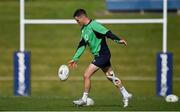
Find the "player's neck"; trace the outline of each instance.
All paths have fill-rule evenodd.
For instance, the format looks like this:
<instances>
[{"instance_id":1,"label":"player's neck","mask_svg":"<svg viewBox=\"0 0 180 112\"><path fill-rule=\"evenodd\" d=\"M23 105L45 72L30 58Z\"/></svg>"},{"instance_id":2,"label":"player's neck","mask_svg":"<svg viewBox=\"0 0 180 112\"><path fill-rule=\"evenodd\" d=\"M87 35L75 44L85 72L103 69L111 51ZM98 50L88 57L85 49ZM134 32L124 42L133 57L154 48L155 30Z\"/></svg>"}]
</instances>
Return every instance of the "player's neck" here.
<instances>
[{"instance_id":1,"label":"player's neck","mask_svg":"<svg viewBox=\"0 0 180 112\"><path fill-rule=\"evenodd\" d=\"M91 21L91 19L87 18L86 18L84 23L86 24L84 25L88 25Z\"/></svg>"}]
</instances>

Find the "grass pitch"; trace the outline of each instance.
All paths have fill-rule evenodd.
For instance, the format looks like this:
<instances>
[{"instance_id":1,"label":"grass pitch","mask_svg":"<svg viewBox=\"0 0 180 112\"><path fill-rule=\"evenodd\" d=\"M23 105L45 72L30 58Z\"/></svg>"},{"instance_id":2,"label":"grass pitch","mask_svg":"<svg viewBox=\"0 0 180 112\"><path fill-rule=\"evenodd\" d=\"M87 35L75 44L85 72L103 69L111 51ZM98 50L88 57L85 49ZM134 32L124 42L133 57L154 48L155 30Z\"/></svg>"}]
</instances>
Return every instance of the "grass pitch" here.
<instances>
[{"instance_id":1,"label":"grass pitch","mask_svg":"<svg viewBox=\"0 0 180 112\"><path fill-rule=\"evenodd\" d=\"M73 105L72 101L81 97L82 93L82 79L81 81L77 80L68 80L64 82L57 80L46 82L48 81L33 81L32 84L32 91L31 96L27 97L17 97L9 95L4 95L0 97L0 110L10 110L8 111L15 110L17 111L22 110L26 110L32 111L36 110L41 111L77 111L118 111L122 110L125 111L132 110L136 110L141 111L139 110L148 111L155 111L153 110L160 111L171 111L180 110L179 106L180 102L174 103L167 103L163 97L157 97L155 94L155 82L153 81L124 81L126 86L127 87L129 91L133 93L133 97L128 107L127 108L123 108L122 98L118 91L109 81L105 80L98 81L96 80L92 80L92 86L90 96L95 101L95 105L94 106L86 107L77 107ZM1 83L8 86L8 88L12 88L8 81ZM179 82L176 82L177 85L179 85Z\"/></svg>"},{"instance_id":2,"label":"grass pitch","mask_svg":"<svg viewBox=\"0 0 180 112\"><path fill-rule=\"evenodd\" d=\"M123 106L119 99L115 98L96 98L95 100L95 104L94 106L86 107L77 107L72 104L71 98L68 97L68 98L52 96L41 96L37 97L33 96L34 97L0 97L0 100L2 100L0 106L0 110L27 110L32 111L36 110L41 111L48 111L46 110L55 111L65 111L63 110L70 111L115 111L119 111L124 110L122 111L135 110L152 110L150 111L157 110L164 110L168 111L173 110L179 110L179 103L168 103L164 102L164 100L160 98L151 96L135 96L130 103L130 104L127 108L123 108ZM3 102L3 106L2 104Z\"/></svg>"},{"instance_id":3,"label":"grass pitch","mask_svg":"<svg viewBox=\"0 0 180 112\"><path fill-rule=\"evenodd\" d=\"M64 82L58 81L57 72L59 66L68 62L71 58L75 51L80 38L80 29L78 25L26 25L26 37L25 41L26 45L26 50L31 52L31 97L13 97L13 52L19 50L19 0L4 1L0 0L0 11L1 15L0 20L0 110L50 110L61 110L88 111L95 110L99 111L138 110L180 110L179 103L166 103L163 97L156 97L156 83L155 79L156 75L156 53L161 51L162 47L162 24L130 25L104 25L116 34L123 37L127 40L128 44L127 48L118 45L110 40L108 42L111 51L112 57L111 61L114 69L118 77L122 79L124 85L133 94L133 98L128 108L124 109L122 103L121 97L115 87L111 83L106 80L102 72L98 71L93 77L92 86L90 95L95 101L95 105L91 107L75 107L72 103L73 100L82 96L83 83L82 79L74 80L75 79L82 76L85 68L86 68L93 58L90 54L87 48L85 53L82 56L78 63L78 69L70 71L70 79ZM105 0L97 0L92 1L86 0L82 2L82 0L67 0L69 1L61 0L28 0L26 3L26 18L31 19L31 18L38 19L47 19L72 18L73 11L77 8L85 8L92 19L96 18L100 19L109 18L159 18L163 15L159 13L145 13L143 16L138 13L106 13ZM173 78L173 93L180 96L180 89L178 85L180 85L179 77L180 69L180 56L179 43L180 31L179 33L180 25L180 17L174 13L169 13L168 18L168 51L173 52L174 69ZM127 79L123 77L135 77L136 80ZM142 80L142 78L146 78L149 77L153 80ZM99 80L98 77L103 78L103 80Z\"/></svg>"}]
</instances>

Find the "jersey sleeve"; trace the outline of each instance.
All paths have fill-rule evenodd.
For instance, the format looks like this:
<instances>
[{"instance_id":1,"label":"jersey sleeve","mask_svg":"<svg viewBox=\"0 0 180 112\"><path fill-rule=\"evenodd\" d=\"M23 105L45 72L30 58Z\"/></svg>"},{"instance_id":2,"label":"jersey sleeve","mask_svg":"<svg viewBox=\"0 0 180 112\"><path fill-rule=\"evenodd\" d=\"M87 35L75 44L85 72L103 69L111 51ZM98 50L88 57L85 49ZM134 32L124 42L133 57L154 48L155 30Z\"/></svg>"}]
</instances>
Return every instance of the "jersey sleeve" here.
<instances>
[{"instance_id":1,"label":"jersey sleeve","mask_svg":"<svg viewBox=\"0 0 180 112\"><path fill-rule=\"evenodd\" d=\"M77 61L83 53L86 47L87 43L86 41L85 43L85 41L82 37L81 41L80 41L77 49L76 52L73 57L72 60Z\"/></svg>"},{"instance_id":2,"label":"jersey sleeve","mask_svg":"<svg viewBox=\"0 0 180 112\"><path fill-rule=\"evenodd\" d=\"M104 35L109 31L108 29L99 23L94 21L94 23L92 25L92 29L97 32Z\"/></svg>"},{"instance_id":3,"label":"jersey sleeve","mask_svg":"<svg viewBox=\"0 0 180 112\"><path fill-rule=\"evenodd\" d=\"M121 43L120 42L121 39L110 31L109 31L105 34L106 36L106 37L111 39L117 43Z\"/></svg>"}]
</instances>

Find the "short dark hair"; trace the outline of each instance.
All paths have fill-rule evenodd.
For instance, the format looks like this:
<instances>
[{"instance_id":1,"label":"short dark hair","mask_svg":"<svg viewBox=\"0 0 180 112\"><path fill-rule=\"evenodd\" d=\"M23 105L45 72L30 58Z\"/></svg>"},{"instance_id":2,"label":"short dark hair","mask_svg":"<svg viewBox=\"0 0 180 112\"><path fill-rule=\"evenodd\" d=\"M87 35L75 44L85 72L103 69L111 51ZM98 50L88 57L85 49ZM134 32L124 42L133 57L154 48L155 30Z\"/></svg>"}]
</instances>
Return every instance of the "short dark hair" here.
<instances>
[{"instance_id":1,"label":"short dark hair","mask_svg":"<svg viewBox=\"0 0 180 112\"><path fill-rule=\"evenodd\" d=\"M83 9L77 9L74 13L73 17L78 17L82 15L88 16L87 15L87 14L85 10Z\"/></svg>"}]
</instances>

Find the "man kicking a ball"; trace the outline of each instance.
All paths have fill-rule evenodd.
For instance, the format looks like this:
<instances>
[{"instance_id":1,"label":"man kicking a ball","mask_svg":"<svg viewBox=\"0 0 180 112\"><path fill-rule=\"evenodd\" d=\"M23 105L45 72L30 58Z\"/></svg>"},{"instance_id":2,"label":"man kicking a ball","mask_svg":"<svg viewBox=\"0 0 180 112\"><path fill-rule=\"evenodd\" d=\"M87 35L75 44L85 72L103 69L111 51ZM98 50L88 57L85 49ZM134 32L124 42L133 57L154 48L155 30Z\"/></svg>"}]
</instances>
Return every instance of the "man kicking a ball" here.
<instances>
[{"instance_id":1,"label":"man kicking a ball","mask_svg":"<svg viewBox=\"0 0 180 112\"><path fill-rule=\"evenodd\" d=\"M99 70L99 68L104 72L107 78L108 79L118 88L123 97L124 108L125 107L127 107L129 99L132 97L132 94L128 93L124 86L122 85L121 80L117 77L116 76L111 66L110 57L111 59L111 54L109 49L106 43L106 38L110 38L111 39L115 42L119 44L123 44L123 45L127 46L127 44L125 40L121 38L121 39L115 35L109 30L99 23L94 20L92 20L89 18L88 17L85 10L83 9L77 9L74 13L73 17L82 28L81 29L81 40L79 43L79 45L75 54L72 59L68 62L68 66L71 68L73 68L77 67L77 62L80 57L83 53L87 45L89 46L90 50L94 57L94 59L91 63L87 68L84 73L84 92L82 98L81 98L78 100L73 101L74 104L80 106L86 105L87 100L91 85L91 77L95 72Z\"/></svg>"}]
</instances>

